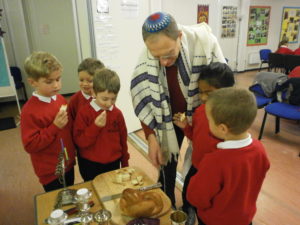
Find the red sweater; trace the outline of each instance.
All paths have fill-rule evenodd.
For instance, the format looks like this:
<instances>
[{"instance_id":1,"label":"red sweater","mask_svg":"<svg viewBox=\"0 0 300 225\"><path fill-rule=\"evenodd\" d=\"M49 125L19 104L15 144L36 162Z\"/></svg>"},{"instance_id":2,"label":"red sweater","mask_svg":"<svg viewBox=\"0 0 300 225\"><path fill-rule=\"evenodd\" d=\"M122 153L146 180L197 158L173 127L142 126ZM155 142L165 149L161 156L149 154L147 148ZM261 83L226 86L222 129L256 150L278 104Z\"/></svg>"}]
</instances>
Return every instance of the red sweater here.
<instances>
[{"instance_id":1,"label":"red sweater","mask_svg":"<svg viewBox=\"0 0 300 225\"><path fill-rule=\"evenodd\" d=\"M279 47L275 53L280 54L286 54L293 55L294 53L295 52L287 47L283 46L280 47L280 49Z\"/></svg>"},{"instance_id":2,"label":"red sweater","mask_svg":"<svg viewBox=\"0 0 300 225\"><path fill-rule=\"evenodd\" d=\"M185 127L184 132L185 136L187 136L192 142L193 149L192 154L192 164L196 169L199 164L199 163L203 158L206 153L209 153L217 150L216 146L221 140L213 136L210 131L209 128L208 120L206 116L205 109L205 104L201 104L195 111L192 118L193 119L192 124L192 126L188 125Z\"/></svg>"},{"instance_id":3,"label":"red sweater","mask_svg":"<svg viewBox=\"0 0 300 225\"><path fill-rule=\"evenodd\" d=\"M106 126L102 128L96 126L94 122L96 117L104 111L102 110L97 111L89 104L85 104L78 111L74 126L74 138L75 142L79 149L80 156L91 161L98 162L104 164L110 163L116 160L121 158L122 167L128 166L128 162L129 156L127 144L127 130L124 118L121 111L115 106L114 106L112 111L107 111L107 115Z\"/></svg>"},{"instance_id":4,"label":"red sweater","mask_svg":"<svg viewBox=\"0 0 300 225\"><path fill-rule=\"evenodd\" d=\"M300 47L298 48L294 51L294 55L300 55Z\"/></svg>"},{"instance_id":5,"label":"red sweater","mask_svg":"<svg viewBox=\"0 0 300 225\"><path fill-rule=\"evenodd\" d=\"M71 97L69 102L68 105L68 109L69 113L74 121L75 121L76 115L80 107L91 101L92 97L90 99L86 99L83 95L81 91L78 91Z\"/></svg>"},{"instance_id":6,"label":"red sweater","mask_svg":"<svg viewBox=\"0 0 300 225\"><path fill-rule=\"evenodd\" d=\"M251 144L245 147L238 149L222 149L205 155L199 166L198 172L191 178L187 192L187 198L190 203L196 207L198 215L206 225L248 225L252 220L256 211L256 201L267 171L270 165L263 146L258 140L254 140Z\"/></svg>"},{"instance_id":7,"label":"red sweater","mask_svg":"<svg viewBox=\"0 0 300 225\"><path fill-rule=\"evenodd\" d=\"M55 117L59 110L61 105L66 104L66 100L61 95L57 95L57 99L48 103L41 101L35 96L31 97L22 108L21 119L21 131L22 141L25 149L30 155L34 170L39 179L40 183L44 185L49 183L56 179L55 172L56 166L58 162L58 156L61 151L61 146L60 139L62 138L70 159L69 165L66 169L66 171L70 170L75 164L75 151L71 134L71 119L69 122L63 129L56 127L53 123Z\"/></svg>"},{"instance_id":8,"label":"red sweater","mask_svg":"<svg viewBox=\"0 0 300 225\"><path fill-rule=\"evenodd\" d=\"M300 66L296 66L288 75L289 78L298 77L300 77Z\"/></svg>"}]
</instances>

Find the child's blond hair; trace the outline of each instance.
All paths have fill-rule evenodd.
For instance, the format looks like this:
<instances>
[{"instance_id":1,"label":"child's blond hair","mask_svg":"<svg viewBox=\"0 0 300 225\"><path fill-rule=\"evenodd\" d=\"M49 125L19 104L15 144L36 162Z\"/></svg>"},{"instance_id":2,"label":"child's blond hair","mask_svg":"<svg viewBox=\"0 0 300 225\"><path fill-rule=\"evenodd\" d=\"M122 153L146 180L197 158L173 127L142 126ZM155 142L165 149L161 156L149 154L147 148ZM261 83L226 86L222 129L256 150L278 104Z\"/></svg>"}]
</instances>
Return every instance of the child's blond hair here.
<instances>
[{"instance_id":1,"label":"child's blond hair","mask_svg":"<svg viewBox=\"0 0 300 225\"><path fill-rule=\"evenodd\" d=\"M106 68L102 68L104 69L96 70L96 71L94 75L93 82L93 89L95 93L95 94L106 91L111 92L117 95L120 89L120 80L116 72Z\"/></svg>"},{"instance_id":2,"label":"child's blond hair","mask_svg":"<svg viewBox=\"0 0 300 225\"><path fill-rule=\"evenodd\" d=\"M84 71L86 71L89 75L93 76L94 75L96 70L104 68L104 64L99 60L92 58L86 58L79 64L78 69L77 68L78 73Z\"/></svg>"},{"instance_id":3,"label":"child's blond hair","mask_svg":"<svg viewBox=\"0 0 300 225\"><path fill-rule=\"evenodd\" d=\"M226 88L223 88L213 91L208 97L206 104L210 109L211 116L214 121L216 125L225 124L229 129L230 133L237 135L247 131L252 124L256 116L257 112L257 107L255 98L253 94L249 91L245 89L230 87Z\"/></svg>"},{"instance_id":4,"label":"child's blond hair","mask_svg":"<svg viewBox=\"0 0 300 225\"><path fill-rule=\"evenodd\" d=\"M34 52L28 57L27 57L24 63L24 67L26 72L27 73L29 78L31 78L35 80L37 80L43 77L47 77L53 72L58 70L62 70L62 66L61 64L55 56L47 52L37 51L38 52Z\"/></svg>"}]
</instances>

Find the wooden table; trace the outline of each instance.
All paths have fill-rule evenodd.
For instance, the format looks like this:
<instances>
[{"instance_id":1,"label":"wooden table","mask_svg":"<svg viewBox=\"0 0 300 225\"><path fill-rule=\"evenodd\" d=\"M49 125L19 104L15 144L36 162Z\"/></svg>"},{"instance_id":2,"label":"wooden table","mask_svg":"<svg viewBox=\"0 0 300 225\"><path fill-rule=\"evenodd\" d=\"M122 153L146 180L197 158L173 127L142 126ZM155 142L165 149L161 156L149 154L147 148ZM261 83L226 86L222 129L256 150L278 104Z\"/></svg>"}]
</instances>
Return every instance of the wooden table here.
<instances>
[{"instance_id":1,"label":"wooden table","mask_svg":"<svg viewBox=\"0 0 300 225\"><path fill-rule=\"evenodd\" d=\"M105 173L98 176L92 181L75 185L68 188L73 189L88 188L92 193L92 201L96 204L89 211L93 213L103 208L107 209L112 212L112 220L109 225L125 225L130 219L129 217L125 217L121 215L118 205L119 200L117 199L109 201L102 203L99 199L104 196L122 192L122 190L126 188L131 187L130 183L125 183L125 185L111 184L111 180L112 180L116 171L110 171L112 172ZM35 224L40 225L45 225L44 221L50 214L54 207L55 201L57 194L61 189L50 192L41 194L35 196ZM170 225L170 215L172 211L171 209L165 212L159 217L160 221L160 225ZM148 177L145 173L138 168L135 168L137 175L143 175L144 179L144 183L143 186L156 183ZM169 203L170 200L167 197L160 189L156 189L152 191L162 194L163 200ZM65 206L61 209L67 210L66 209L74 207L74 204L69 206ZM92 225L97 224L95 223L91 223Z\"/></svg>"},{"instance_id":2,"label":"wooden table","mask_svg":"<svg viewBox=\"0 0 300 225\"><path fill-rule=\"evenodd\" d=\"M54 209L54 208L56 197L58 193L58 192L63 189L58 189L60 190L57 190L41 194L35 196L34 200L35 206L35 224L38 225L45 225L44 220L50 216L50 214ZM94 206L89 211L93 213L103 208L102 205L99 200L91 183L91 181L83 183L82 183L71 186L70 189L75 189L77 190L81 188L88 188L91 192L92 190L92 196L91 200L94 202ZM64 210L74 207L76 205L68 205L70 206L65 206L61 208ZM92 223L95 224L97 223Z\"/></svg>"}]
</instances>

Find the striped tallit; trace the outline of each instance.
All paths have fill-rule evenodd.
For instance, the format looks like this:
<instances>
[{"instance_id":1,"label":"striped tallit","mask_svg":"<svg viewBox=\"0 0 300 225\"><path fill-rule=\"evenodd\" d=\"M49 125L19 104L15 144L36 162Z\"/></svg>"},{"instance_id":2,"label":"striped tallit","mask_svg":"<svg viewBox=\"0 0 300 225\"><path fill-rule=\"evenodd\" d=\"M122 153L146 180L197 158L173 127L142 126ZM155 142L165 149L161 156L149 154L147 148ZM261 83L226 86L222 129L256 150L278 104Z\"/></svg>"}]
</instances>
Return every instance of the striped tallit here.
<instances>
[{"instance_id":1,"label":"striped tallit","mask_svg":"<svg viewBox=\"0 0 300 225\"><path fill-rule=\"evenodd\" d=\"M160 66L159 60L154 59L149 51L145 47L139 59L138 63L132 76L131 85L131 95L135 113L140 120L150 128L154 130L164 156L165 160L169 160L172 153L175 155L179 152L179 147L177 141L172 121L172 115L169 98L169 88L167 84L165 67ZM180 88L187 103L187 107L186 114L189 121L195 108L200 105L198 86L198 78L201 65L205 65L211 62L225 62L223 54L215 37L206 23L203 23L191 26L178 26L182 32L181 47L179 56L177 60L178 74L178 79Z\"/></svg>"}]
</instances>

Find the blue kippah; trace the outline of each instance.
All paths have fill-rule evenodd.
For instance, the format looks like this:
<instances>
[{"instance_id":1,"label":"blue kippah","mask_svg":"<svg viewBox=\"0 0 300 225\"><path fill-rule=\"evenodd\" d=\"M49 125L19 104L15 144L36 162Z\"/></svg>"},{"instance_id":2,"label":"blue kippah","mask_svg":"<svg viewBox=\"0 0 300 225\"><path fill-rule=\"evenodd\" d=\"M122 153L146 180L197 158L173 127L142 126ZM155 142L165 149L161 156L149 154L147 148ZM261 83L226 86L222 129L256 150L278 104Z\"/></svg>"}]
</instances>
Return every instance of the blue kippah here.
<instances>
[{"instance_id":1,"label":"blue kippah","mask_svg":"<svg viewBox=\"0 0 300 225\"><path fill-rule=\"evenodd\" d=\"M150 15L146 20L143 27L147 32L154 33L164 29L165 28L169 25L171 20L170 16L166 13L162 12L157 12L155 13Z\"/></svg>"}]
</instances>

